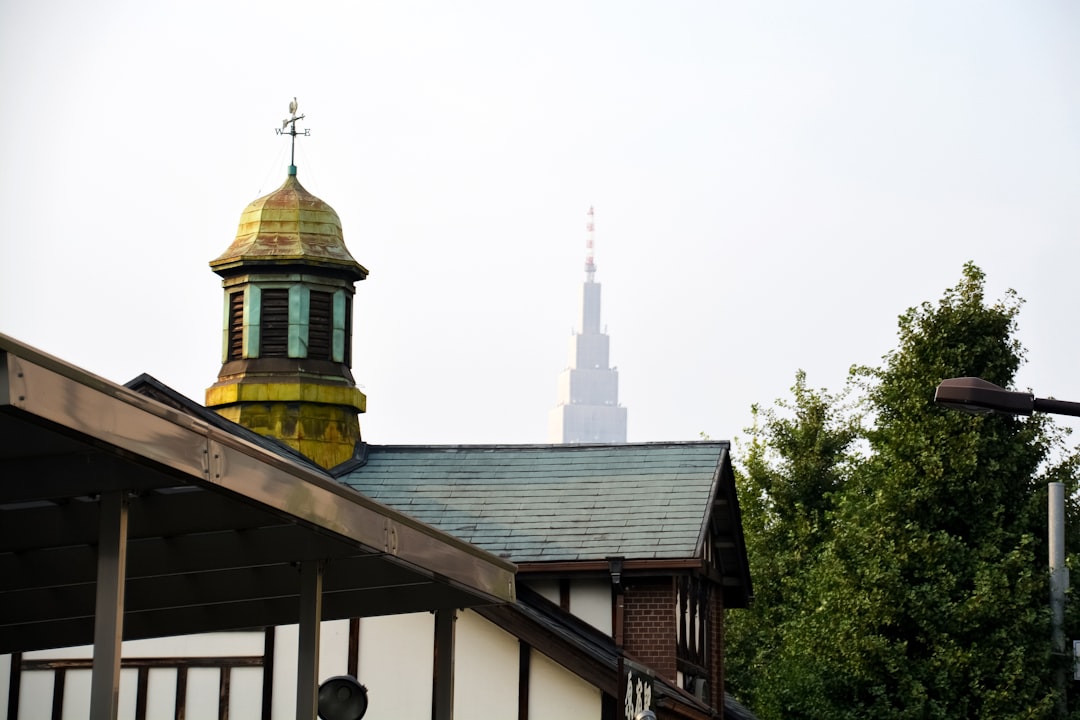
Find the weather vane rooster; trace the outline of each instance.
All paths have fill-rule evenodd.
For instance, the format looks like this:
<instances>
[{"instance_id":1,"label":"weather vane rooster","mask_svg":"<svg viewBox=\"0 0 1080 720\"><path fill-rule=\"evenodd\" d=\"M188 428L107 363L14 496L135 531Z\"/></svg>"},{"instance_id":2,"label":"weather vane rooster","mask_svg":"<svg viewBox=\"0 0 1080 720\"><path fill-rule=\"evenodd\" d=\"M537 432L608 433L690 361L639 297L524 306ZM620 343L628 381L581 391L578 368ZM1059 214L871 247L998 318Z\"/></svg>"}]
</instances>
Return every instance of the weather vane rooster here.
<instances>
[{"instance_id":1,"label":"weather vane rooster","mask_svg":"<svg viewBox=\"0 0 1080 720\"><path fill-rule=\"evenodd\" d=\"M291 116L282 121L282 127L276 130L276 134L286 134L291 136L290 174L295 174L295 139L298 134L305 136L310 136L310 129L297 130L296 125L296 121L304 119L304 114L297 115L298 104L295 95L287 108Z\"/></svg>"}]
</instances>

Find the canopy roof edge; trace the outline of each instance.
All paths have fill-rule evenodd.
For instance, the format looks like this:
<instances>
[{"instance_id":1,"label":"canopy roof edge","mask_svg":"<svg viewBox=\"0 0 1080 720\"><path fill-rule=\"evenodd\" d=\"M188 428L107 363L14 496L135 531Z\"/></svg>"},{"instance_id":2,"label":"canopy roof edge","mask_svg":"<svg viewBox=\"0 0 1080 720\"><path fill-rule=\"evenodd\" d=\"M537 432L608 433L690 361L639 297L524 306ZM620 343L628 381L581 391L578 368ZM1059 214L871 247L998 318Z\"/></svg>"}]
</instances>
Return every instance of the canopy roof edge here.
<instances>
[{"instance_id":1,"label":"canopy roof edge","mask_svg":"<svg viewBox=\"0 0 1080 720\"><path fill-rule=\"evenodd\" d=\"M215 629L240 621L296 622L289 602L278 602L292 591L281 574L262 589L259 580L269 567L286 569L302 555L321 554L341 570L327 581L340 597L355 600L354 609L341 602L341 616L481 605L513 601L515 565L340 484L327 473L260 446L0 334L0 568L18 572L0 584L0 604L25 610L25 623L15 611L0 623L0 647L31 649L19 644L49 620L34 593L72 592L72 599L53 621L58 626L85 624L84 593L92 588L93 569L49 564L51 557L66 562L85 557L96 541L97 496L111 490L126 490L133 499L133 537L147 553L146 564L162 564L139 579L146 593L135 626L143 637ZM154 589L154 576L171 579L174 587L202 588L205 593L167 600ZM226 595L206 579L225 570L248 579L234 595ZM269 554L251 538L273 533L290 535L278 555ZM208 542L214 538L221 544L178 559L175 547ZM350 572L361 561L387 583L378 586L370 572ZM264 616L244 613L249 608L275 608ZM78 631L71 631L71 645L87 641ZM64 529L46 533L45 526Z\"/></svg>"}]
</instances>

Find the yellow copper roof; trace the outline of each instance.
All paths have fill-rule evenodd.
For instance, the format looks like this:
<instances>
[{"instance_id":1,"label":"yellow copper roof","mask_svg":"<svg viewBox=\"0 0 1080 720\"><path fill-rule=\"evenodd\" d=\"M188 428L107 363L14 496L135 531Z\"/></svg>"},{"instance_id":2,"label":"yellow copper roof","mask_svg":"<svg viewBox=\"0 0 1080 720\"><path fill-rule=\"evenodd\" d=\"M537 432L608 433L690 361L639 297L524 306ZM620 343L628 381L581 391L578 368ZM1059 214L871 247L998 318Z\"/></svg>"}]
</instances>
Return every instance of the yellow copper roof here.
<instances>
[{"instance_id":1,"label":"yellow copper roof","mask_svg":"<svg viewBox=\"0 0 1080 720\"><path fill-rule=\"evenodd\" d=\"M273 192L249 204L241 216L235 240L223 254L211 262L210 266L217 271L250 263L265 264L311 264L345 270L357 280L363 280L368 271L352 257L345 245L340 220L332 207L306 190L291 173L282 186Z\"/></svg>"}]
</instances>

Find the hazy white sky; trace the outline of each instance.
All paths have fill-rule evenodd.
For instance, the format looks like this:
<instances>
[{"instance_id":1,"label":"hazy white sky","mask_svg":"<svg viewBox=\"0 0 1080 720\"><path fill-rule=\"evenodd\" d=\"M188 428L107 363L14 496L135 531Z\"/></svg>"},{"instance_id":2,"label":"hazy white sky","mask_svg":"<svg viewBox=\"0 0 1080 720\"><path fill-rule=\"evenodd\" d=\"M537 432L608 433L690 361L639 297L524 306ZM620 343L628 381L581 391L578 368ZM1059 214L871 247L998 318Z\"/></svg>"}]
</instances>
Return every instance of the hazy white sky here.
<instances>
[{"instance_id":1,"label":"hazy white sky","mask_svg":"<svg viewBox=\"0 0 1080 720\"><path fill-rule=\"evenodd\" d=\"M750 405L785 395L799 367L814 385L839 389L851 363L875 363L894 346L897 315L957 283L965 260L985 269L992 297L1012 286L1028 301L1019 320L1030 359L1019 380L1039 394L1080 401L1080 241L1080 5L1072 0L1017 2L443 2L190 2L0 0L0 78L5 110L0 146L0 330L119 383L145 371L201 402L220 365L221 288L207 264L231 243L242 208L284 180L288 142L274 134L295 95L313 135L298 142L299 179L339 212L351 252L372 274L357 289L354 373L370 399L361 429L370 443L543 442L583 277L584 215L596 206L598 279L632 441L735 437L750 422Z\"/></svg>"}]
</instances>

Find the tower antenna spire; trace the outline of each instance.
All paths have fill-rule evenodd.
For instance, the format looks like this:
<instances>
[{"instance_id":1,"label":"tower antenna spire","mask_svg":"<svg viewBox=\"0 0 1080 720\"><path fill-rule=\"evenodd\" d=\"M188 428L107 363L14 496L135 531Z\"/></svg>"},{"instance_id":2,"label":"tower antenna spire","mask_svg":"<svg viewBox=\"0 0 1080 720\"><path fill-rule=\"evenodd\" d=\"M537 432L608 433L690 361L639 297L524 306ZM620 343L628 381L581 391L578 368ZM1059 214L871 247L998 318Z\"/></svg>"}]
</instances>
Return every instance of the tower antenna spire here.
<instances>
[{"instance_id":1,"label":"tower antenna spire","mask_svg":"<svg viewBox=\"0 0 1080 720\"><path fill-rule=\"evenodd\" d=\"M585 265L586 277L588 282L593 282L596 269L594 257L595 251L595 240L594 209L591 205L587 213L586 224L586 254Z\"/></svg>"},{"instance_id":2,"label":"tower antenna spire","mask_svg":"<svg viewBox=\"0 0 1080 720\"><path fill-rule=\"evenodd\" d=\"M294 176L298 173L295 164L295 140L297 135L310 136L310 129L305 129L298 131L296 127L296 122L305 118L303 114L297 115L298 104L295 95L288 107L291 117L284 119L281 128L276 130L276 135L286 134L291 136L291 149L289 171L289 176Z\"/></svg>"}]
</instances>

